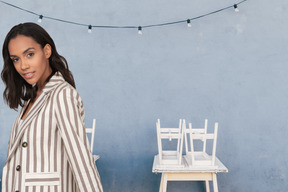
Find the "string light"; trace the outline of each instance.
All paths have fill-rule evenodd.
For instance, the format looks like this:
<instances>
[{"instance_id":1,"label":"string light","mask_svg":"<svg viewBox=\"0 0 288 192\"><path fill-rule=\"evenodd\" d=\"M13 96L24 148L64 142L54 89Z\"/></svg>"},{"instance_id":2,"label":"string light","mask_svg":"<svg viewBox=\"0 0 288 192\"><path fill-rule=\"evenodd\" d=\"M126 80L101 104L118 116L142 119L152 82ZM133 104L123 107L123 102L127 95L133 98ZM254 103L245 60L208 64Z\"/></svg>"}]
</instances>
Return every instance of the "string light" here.
<instances>
[{"instance_id":1,"label":"string light","mask_svg":"<svg viewBox=\"0 0 288 192\"><path fill-rule=\"evenodd\" d=\"M233 5L235 12L239 12L239 10L237 4L234 4L234 7Z\"/></svg>"},{"instance_id":2,"label":"string light","mask_svg":"<svg viewBox=\"0 0 288 192\"><path fill-rule=\"evenodd\" d=\"M138 28L138 34L140 35L144 34L142 32L142 27L140 25Z\"/></svg>"},{"instance_id":3,"label":"string light","mask_svg":"<svg viewBox=\"0 0 288 192\"><path fill-rule=\"evenodd\" d=\"M88 28L88 33L92 33L92 25L89 25Z\"/></svg>"},{"instance_id":4,"label":"string light","mask_svg":"<svg viewBox=\"0 0 288 192\"><path fill-rule=\"evenodd\" d=\"M41 23L43 18L43 15L39 15L39 17L38 22Z\"/></svg>"},{"instance_id":5,"label":"string light","mask_svg":"<svg viewBox=\"0 0 288 192\"><path fill-rule=\"evenodd\" d=\"M193 26L191 25L191 21L205 17L234 7L235 12L239 12L238 5L249 0L243 0L233 5L229 6L201 15L185 20L175 21L164 23L154 24L142 26L118 26L106 25L102 26L96 25L88 25L88 33L91 33L92 31L92 27L95 28L104 28L131 29L137 29L138 27L138 34L142 34L142 30L143 28L160 27L169 25L173 25L181 23L187 23L188 28L189 27ZM38 16L39 17L38 22L42 23L43 16L29 10L24 9L20 7L14 5L1 0L0 1L0 3L6 4L7 5L18 9ZM47 16L45 16L45 19L48 19L64 23L66 23L80 26L84 26L87 27L87 24L79 23L71 21L64 20Z\"/></svg>"},{"instance_id":6,"label":"string light","mask_svg":"<svg viewBox=\"0 0 288 192\"><path fill-rule=\"evenodd\" d=\"M188 27L192 27L190 19L187 19L187 25Z\"/></svg>"}]
</instances>

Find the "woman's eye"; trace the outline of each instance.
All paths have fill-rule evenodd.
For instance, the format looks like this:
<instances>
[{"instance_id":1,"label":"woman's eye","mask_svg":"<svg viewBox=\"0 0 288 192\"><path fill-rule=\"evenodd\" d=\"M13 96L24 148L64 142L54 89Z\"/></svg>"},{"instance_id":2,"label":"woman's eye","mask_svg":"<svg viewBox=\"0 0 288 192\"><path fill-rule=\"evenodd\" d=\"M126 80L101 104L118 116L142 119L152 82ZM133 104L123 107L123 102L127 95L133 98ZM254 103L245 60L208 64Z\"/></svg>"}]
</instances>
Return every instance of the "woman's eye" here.
<instances>
[{"instance_id":1,"label":"woman's eye","mask_svg":"<svg viewBox=\"0 0 288 192\"><path fill-rule=\"evenodd\" d=\"M34 53L30 53L26 56L31 57L35 54Z\"/></svg>"},{"instance_id":2,"label":"woman's eye","mask_svg":"<svg viewBox=\"0 0 288 192\"><path fill-rule=\"evenodd\" d=\"M14 63L18 61L20 59L16 58L11 58L12 62Z\"/></svg>"}]
</instances>

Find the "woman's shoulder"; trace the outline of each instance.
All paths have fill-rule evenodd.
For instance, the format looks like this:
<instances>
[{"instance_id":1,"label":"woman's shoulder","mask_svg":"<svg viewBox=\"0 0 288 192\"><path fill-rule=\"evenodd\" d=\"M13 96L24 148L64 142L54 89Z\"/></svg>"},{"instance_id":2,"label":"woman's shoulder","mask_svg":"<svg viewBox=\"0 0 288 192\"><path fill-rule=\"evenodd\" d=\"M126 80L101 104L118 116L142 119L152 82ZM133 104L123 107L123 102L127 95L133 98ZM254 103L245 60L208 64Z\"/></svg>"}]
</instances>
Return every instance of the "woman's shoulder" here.
<instances>
[{"instance_id":1,"label":"woman's shoulder","mask_svg":"<svg viewBox=\"0 0 288 192\"><path fill-rule=\"evenodd\" d=\"M49 84L51 91L51 95L54 100L60 100L64 98L68 99L71 98L75 99L81 102L81 99L76 89L64 79L60 72L56 72L55 75L53 75L47 84Z\"/></svg>"},{"instance_id":2,"label":"woman's shoulder","mask_svg":"<svg viewBox=\"0 0 288 192\"><path fill-rule=\"evenodd\" d=\"M76 89L66 81L64 81L60 83L55 87L54 91L54 95L57 97L59 97L59 95L67 95L67 97L74 96L75 98L75 96L79 97L79 95Z\"/></svg>"},{"instance_id":3,"label":"woman's shoulder","mask_svg":"<svg viewBox=\"0 0 288 192\"><path fill-rule=\"evenodd\" d=\"M61 73L60 72L56 72L51 78L47 84L47 88L48 87L50 86L53 90L54 88L54 91L62 91L66 89L72 89L70 90L75 91L77 92L75 88L66 81L65 80Z\"/></svg>"}]
</instances>

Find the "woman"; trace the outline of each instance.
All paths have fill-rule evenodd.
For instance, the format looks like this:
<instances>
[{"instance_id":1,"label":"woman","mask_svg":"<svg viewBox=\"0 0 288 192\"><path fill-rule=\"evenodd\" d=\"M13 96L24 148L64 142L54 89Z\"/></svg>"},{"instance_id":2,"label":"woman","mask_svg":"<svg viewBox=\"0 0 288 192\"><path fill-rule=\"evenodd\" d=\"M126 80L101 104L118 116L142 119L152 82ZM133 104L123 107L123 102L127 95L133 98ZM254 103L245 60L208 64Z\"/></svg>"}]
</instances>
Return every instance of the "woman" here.
<instances>
[{"instance_id":1,"label":"woman","mask_svg":"<svg viewBox=\"0 0 288 192\"><path fill-rule=\"evenodd\" d=\"M3 95L5 100L9 107L16 110L20 105L22 108L12 128L9 144L7 159L3 169L2 186L2 192L21 191L53 191L72 192L77 191L86 192L90 191L96 192L103 191L100 179L89 145L84 126L84 110L82 102L75 88L74 80L65 59L57 53L55 45L52 39L46 31L38 25L33 23L25 23L14 26L7 35L3 45L2 51L4 62L4 66L1 75L3 81L6 87Z\"/></svg>"}]
</instances>

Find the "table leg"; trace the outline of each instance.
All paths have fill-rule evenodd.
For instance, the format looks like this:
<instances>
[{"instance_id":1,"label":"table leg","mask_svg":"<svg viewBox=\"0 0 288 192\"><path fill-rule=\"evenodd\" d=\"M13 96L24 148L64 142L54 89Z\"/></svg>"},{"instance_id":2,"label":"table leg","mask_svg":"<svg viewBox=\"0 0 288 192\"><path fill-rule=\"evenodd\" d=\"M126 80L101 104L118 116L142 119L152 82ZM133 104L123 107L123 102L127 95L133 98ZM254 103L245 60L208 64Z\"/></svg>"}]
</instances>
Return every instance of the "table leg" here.
<instances>
[{"instance_id":1,"label":"table leg","mask_svg":"<svg viewBox=\"0 0 288 192\"><path fill-rule=\"evenodd\" d=\"M163 184L163 192L166 192L167 190L167 174L169 173L164 173ZM163 173L162 174L163 176Z\"/></svg>"},{"instance_id":2,"label":"table leg","mask_svg":"<svg viewBox=\"0 0 288 192\"><path fill-rule=\"evenodd\" d=\"M163 185L164 173L162 173L161 176L161 180L159 190L159 192L163 192Z\"/></svg>"},{"instance_id":3,"label":"table leg","mask_svg":"<svg viewBox=\"0 0 288 192\"><path fill-rule=\"evenodd\" d=\"M206 186L206 192L210 192L209 181L210 180L206 180L205 182Z\"/></svg>"},{"instance_id":4,"label":"table leg","mask_svg":"<svg viewBox=\"0 0 288 192\"><path fill-rule=\"evenodd\" d=\"M218 192L218 187L217 180L216 173L213 173L212 178L213 176L213 188L214 192Z\"/></svg>"}]
</instances>

